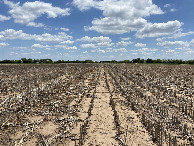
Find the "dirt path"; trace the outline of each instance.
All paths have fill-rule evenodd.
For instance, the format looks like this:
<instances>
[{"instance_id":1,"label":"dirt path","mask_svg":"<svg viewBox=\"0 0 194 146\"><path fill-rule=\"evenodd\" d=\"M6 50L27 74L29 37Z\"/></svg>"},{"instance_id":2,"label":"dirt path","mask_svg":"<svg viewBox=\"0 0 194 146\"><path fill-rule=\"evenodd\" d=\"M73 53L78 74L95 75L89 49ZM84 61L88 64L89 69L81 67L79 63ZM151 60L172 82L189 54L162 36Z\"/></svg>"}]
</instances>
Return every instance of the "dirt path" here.
<instances>
[{"instance_id":1,"label":"dirt path","mask_svg":"<svg viewBox=\"0 0 194 146\"><path fill-rule=\"evenodd\" d=\"M105 81L104 70L102 69L100 73L99 83L96 89L96 92L94 102L94 106L92 110L92 113L89 124L89 128L87 131L87 136L86 136L84 145L88 146L89 145L101 145L105 146L118 145L118 143L115 139L116 131L114 123L114 118L112 109L110 106L110 94L108 91Z\"/></svg>"}]
</instances>

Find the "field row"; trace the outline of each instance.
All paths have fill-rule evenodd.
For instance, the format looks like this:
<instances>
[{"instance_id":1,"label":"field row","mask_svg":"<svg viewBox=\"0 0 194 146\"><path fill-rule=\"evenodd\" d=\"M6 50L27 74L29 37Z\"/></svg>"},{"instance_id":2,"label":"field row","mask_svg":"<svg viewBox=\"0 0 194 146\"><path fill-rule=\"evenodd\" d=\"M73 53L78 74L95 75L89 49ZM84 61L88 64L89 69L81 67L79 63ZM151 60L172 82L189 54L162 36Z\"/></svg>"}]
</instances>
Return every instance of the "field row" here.
<instances>
[{"instance_id":1,"label":"field row","mask_svg":"<svg viewBox=\"0 0 194 146\"><path fill-rule=\"evenodd\" d=\"M187 65L156 65L122 64L60 64L56 65L0 65L0 77L1 81L0 92L0 145L83 145L127 145L131 146L136 145L157 145L161 146L170 145L194 145L194 105L193 101L194 89L194 67Z\"/></svg>"}]
</instances>

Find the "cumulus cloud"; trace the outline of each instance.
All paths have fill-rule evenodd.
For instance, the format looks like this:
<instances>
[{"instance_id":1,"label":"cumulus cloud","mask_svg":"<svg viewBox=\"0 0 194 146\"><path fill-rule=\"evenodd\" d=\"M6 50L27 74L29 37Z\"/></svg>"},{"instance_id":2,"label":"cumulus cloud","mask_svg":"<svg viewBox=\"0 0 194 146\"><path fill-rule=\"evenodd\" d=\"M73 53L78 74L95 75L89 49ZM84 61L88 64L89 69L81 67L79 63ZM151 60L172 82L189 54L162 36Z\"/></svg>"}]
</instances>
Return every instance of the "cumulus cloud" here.
<instances>
[{"instance_id":1,"label":"cumulus cloud","mask_svg":"<svg viewBox=\"0 0 194 146\"><path fill-rule=\"evenodd\" d=\"M11 1L5 0L4 1L4 3L10 7L9 14L11 14L12 18L13 18L15 23L18 23L24 25L36 27L41 27L45 25L41 23L36 23L34 22L37 18L43 16L41 15L47 14L47 17L50 18L55 18L59 16L65 16L70 15L69 11L71 10L69 8L63 9L62 9L58 7L53 7L52 4L39 1L30 2L26 2L21 6L20 7L20 3L15 3Z\"/></svg>"},{"instance_id":2,"label":"cumulus cloud","mask_svg":"<svg viewBox=\"0 0 194 146\"><path fill-rule=\"evenodd\" d=\"M105 50L98 48L99 49L91 50L91 52L103 53L107 53L110 52L108 53L113 52L117 52L126 53L127 51L128 50L124 48L116 49L108 48Z\"/></svg>"},{"instance_id":3,"label":"cumulus cloud","mask_svg":"<svg viewBox=\"0 0 194 146\"><path fill-rule=\"evenodd\" d=\"M126 48L121 48L119 49L112 49L113 52L120 52L124 53L128 52Z\"/></svg>"},{"instance_id":4,"label":"cumulus cloud","mask_svg":"<svg viewBox=\"0 0 194 146\"><path fill-rule=\"evenodd\" d=\"M92 22L93 26L89 27L85 27L85 29L86 31L91 30L93 30L103 34L121 34L132 31L136 31L142 27L147 22L146 20L142 18L138 18L134 20L132 19L126 19L111 17L104 17L106 18L98 19L94 19Z\"/></svg>"},{"instance_id":5,"label":"cumulus cloud","mask_svg":"<svg viewBox=\"0 0 194 146\"><path fill-rule=\"evenodd\" d=\"M83 54L88 54L88 51L84 51Z\"/></svg>"},{"instance_id":6,"label":"cumulus cloud","mask_svg":"<svg viewBox=\"0 0 194 146\"><path fill-rule=\"evenodd\" d=\"M106 53L106 51L102 49L98 48L99 49L91 50L91 52L96 53L94 52L101 53Z\"/></svg>"},{"instance_id":7,"label":"cumulus cloud","mask_svg":"<svg viewBox=\"0 0 194 146\"><path fill-rule=\"evenodd\" d=\"M61 48L65 50L77 50L77 47L75 46L70 46L58 45L53 46L56 48Z\"/></svg>"},{"instance_id":8,"label":"cumulus cloud","mask_svg":"<svg viewBox=\"0 0 194 146\"><path fill-rule=\"evenodd\" d=\"M99 42L98 44L97 42L97 47L109 47L114 45L114 43L104 42Z\"/></svg>"},{"instance_id":9,"label":"cumulus cloud","mask_svg":"<svg viewBox=\"0 0 194 146\"><path fill-rule=\"evenodd\" d=\"M59 43L61 44L70 45L74 43L74 41L68 40L64 41Z\"/></svg>"},{"instance_id":10,"label":"cumulus cloud","mask_svg":"<svg viewBox=\"0 0 194 146\"><path fill-rule=\"evenodd\" d=\"M6 29L8 30L1 31L0 34L1 37L0 38L1 40L5 39L6 40L12 40L16 39L27 40L31 40L33 36L34 35L27 34L22 32L24 31L21 30L17 31L13 29Z\"/></svg>"},{"instance_id":11,"label":"cumulus cloud","mask_svg":"<svg viewBox=\"0 0 194 146\"><path fill-rule=\"evenodd\" d=\"M165 4L164 7L166 8L172 6L169 4Z\"/></svg>"},{"instance_id":12,"label":"cumulus cloud","mask_svg":"<svg viewBox=\"0 0 194 146\"><path fill-rule=\"evenodd\" d=\"M119 42L115 45L120 46L127 46L133 43L131 41L125 42L126 41L122 41L120 42Z\"/></svg>"},{"instance_id":13,"label":"cumulus cloud","mask_svg":"<svg viewBox=\"0 0 194 146\"><path fill-rule=\"evenodd\" d=\"M126 41L132 39L129 37L125 37L127 38L121 38L122 41Z\"/></svg>"},{"instance_id":14,"label":"cumulus cloud","mask_svg":"<svg viewBox=\"0 0 194 146\"><path fill-rule=\"evenodd\" d=\"M165 47L174 46L189 46L189 43L188 42L180 41L175 41L173 42L169 41L166 41L162 42L158 42L157 45Z\"/></svg>"},{"instance_id":15,"label":"cumulus cloud","mask_svg":"<svg viewBox=\"0 0 194 146\"><path fill-rule=\"evenodd\" d=\"M112 40L108 37L102 37L104 36L96 37L92 37L92 38L88 36L85 36L80 39L77 39L77 41L88 42L111 42Z\"/></svg>"},{"instance_id":16,"label":"cumulus cloud","mask_svg":"<svg viewBox=\"0 0 194 146\"><path fill-rule=\"evenodd\" d=\"M96 48L98 47L94 44L81 44L80 47L85 48Z\"/></svg>"},{"instance_id":17,"label":"cumulus cloud","mask_svg":"<svg viewBox=\"0 0 194 146\"><path fill-rule=\"evenodd\" d=\"M0 47L5 47L10 45L7 43L0 43Z\"/></svg>"},{"instance_id":18,"label":"cumulus cloud","mask_svg":"<svg viewBox=\"0 0 194 146\"><path fill-rule=\"evenodd\" d=\"M99 49L98 48L98 52L101 53L106 53L105 50Z\"/></svg>"},{"instance_id":19,"label":"cumulus cloud","mask_svg":"<svg viewBox=\"0 0 194 146\"><path fill-rule=\"evenodd\" d=\"M138 47L146 47L146 44L138 43L137 43L133 46Z\"/></svg>"},{"instance_id":20,"label":"cumulus cloud","mask_svg":"<svg viewBox=\"0 0 194 146\"><path fill-rule=\"evenodd\" d=\"M91 42L87 44L81 44L80 47L85 48L98 48L105 47L109 47L114 45L114 43L110 43L113 41L108 37L102 37L104 36L96 37L92 37L87 36L83 37L79 39L77 39L77 41L86 42Z\"/></svg>"},{"instance_id":21,"label":"cumulus cloud","mask_svg":"<svg viewBox=\"0 0 194 146\"><path fill-rule=\"evenodd\" d=\"M183 33L179 31L180 32L178 32L172 35L174 36L168 38L177 38L186 36L191 35L193 35L194 33L193 31L188 31L190 32Z\"/></svg>"},{"instance_id":22,"label":"cumulus cloud","mask_svg":"<svg viewBox=\"0 0 194 146\"><path fill-rule=\"evenodd\" d=\"M12 19L10 18L12 17L8 17L6 16L0 15L0 21L4 21Z\"/></svg>"},{"instance_id":23,"label":"cumulus cloud","mask_svg":"<svg viewBox=\"0 0 194 146\"><path fill-rule=\"evenodd\" d=\"M175 12L176 10L177 9L173 8L169 10L172 12Z\"/></svg>"},{"instance_id":24,"label":"cumulus cloud","mask_svg":"<svg viewBox=\"0 0 194 146\"><path fill-rule=\"evenodd\" d=\"M168 54L175 53L175 50L169 49L165 51L167 55Z\"/></svg>"},{"instance_id":25,"label":"cumulus cloud","mask_svg":"<svg viewBox=\"0 0 194 146\"><path fill-rule=\"evenodd\" d=\"M59 28L64 31L69 31L69 28Z\"/></svg>"},{"instance_id":26,"label":"cumulus cloud","mask_svg":"<svg viewBox=\"0 0 194 146\"><path fill-rule=\"evenodd\" d=\"M159 49L153 48L144 48L137 50L141 52L142 51L154 52L158 50Z\"/></svg>"},{"instance_id":27,"label":"cumulus cloud","mask_svg":"<svg viewBox=\"0 0 194 146\"><path fill-rule=\"evenodd\" d=\"M192 43L194 44L194 39L192 39L191 42Z\"/></svg>"},{"instance_id":28,"label":"cumulus cloud","mask_svg":"<svg viewBox=\"0 0 194 146\"><path fill-rule=\"evenodd\" d=\"M85 30L92 30L105 34L121 34L132 31L136 31L144 26L147 22L144 18L145 17L155 14L164 14L164 12L156 5L152 3L152 0L135 0L137 1L131 0L127 0L129 1L123 0L112 1L108 0L97 1L91 0L74 0L72 3L82 11L87 10L93 7L103 11L103 15L104 17L99 19L95 18L92 22L92 26L85 27Z\"/></svg>"},{"instance_id":29,"label":"cumulus cloud","mask_svg":"<svg viewBox=\"0 0 194 146\"><path fill-rule=\"evenodd\" d=\"M142 49L132 50L130 51L137 52L154 52L158 50L159 49L153 48L140 48Z\"/></svg>"},{"instance_id":30,"label":"cumulus cloud","mask_svg":"<svg viewBox=\"0 0 194 146\"><path fill-rule=\"evenodd\" d=\"M51 46L38 44L34 44L33 43L32 48L47 48Z\"/></svg>"},{"instance_id":31,"label":"cumulus cloud","mask_svg":"<svg viewBox=\"0 0 194 146\"><path fill-rule=\"evenodd\" d=\"M99 42L101 43L93 44L94 43L86 44L81 44L80 47L85 48L97 48L106 47L110 47L114 45L114 43L104 42Z\"/></svg>"},{"instance_id":32,"label":"cumulus cloud","mask_svg":"<svg viewBox=\"0 0 194 146\"><path fill-rule=\"evenodd\" d=\"M180 31L180 29L183 24L184 23L182 23L177 20L173 21L169 21L166 23L147 23L142 29L138 30L135 36L138 38L153 37L158 37L160 36L173 34L177 32L178 31Z\"/></svg>"},{"instance_id":33,"label":"cumulus cloud","mask_svg":"<svg viewBox=\"0 0 194 146\"><path fill-rule=\"evenodd\" d=\"M27 47L13 47L9 49L14 49L23 50L27 49Z\"/></svg>"},{"instance_id":34,"label":"cumulus cloud","mask_svg":"<svg viewBox=\"0 0 194 146\"><path fill-rule=\"evenodd\" d=\"M61 45L50 45L52 46L47 45L35 44L34 44L30 47L35 48L45 48L47 50L53 50L51 48L59 49L60 48L67 50L77 50L77 47L75 46Z\"/></svg>"},{"instance_id":35,"label":"cumulus cloud","mask_svg":"<svg viewBox=\"0 0 194 146\"><path fill-rule=\"evenodd\" d=\"M61 32L56 35L52 35L48 33L47 33L40 35L35 35L34 38L36 41L45 42L63 42L65 40L73 38L72 37L68 35L64 32Z\"/></svg>"},{"instance_id":36,"label":"cumulus cloud","mask_svg":"<svg viewBox=\"0 0 194 146\"><path fill-rule=\"evenodd\" d=\"M186 32L184 33L180 31L177 31L177 32L171 35L172 36L158 38L155 40L159 42L166 40L164 39L176 39L181 37L190 36L188 35L193 35L194 33L193 31Z\"/></svg>"},{"instance_id":37,"label":"cumulus cloud","mask_svg":"<svg viewBox=\"0 0 194 146\"><path fill-rule=\"evenodd\" d=\"M192 49L184 47L182 48L174 48L177 50L189 51L193 50Z\"/></svg>"},{"instance_id":38,"label":"cumulus cloud","mask_svg":"<svg viewBox=\"0 0 194 146\"><path fill-rule=\"evenodd\" d=\"M33 35L25 33L21 30L17 31L13 29L6 29L8 30L1 31L0 34L0 40L13 40L17 39L24 40L33 40L41 42L62 42L68 39L72 39L72 36L67 35L65 32L61 32L55 35L52 35L48 33L43 33L45 34L39 35L33 34Z\"/></svg>"},{"instance_id":39,"label":"cumulus cloud","mask_svg":"<svg viewBox=\"0 0 194 146\"><path fill-rule=\"evenodd\" d=\"M139 53L143 54L144 55L151 55L155 53L155 52L159 50L156 48L140 48L142 49L132 50L130 51L134 52L136 52L131 54L136 55ZM137 54L137 52L138 52L138 53Z\"/></svg>"},{"instance_id":40,"label":"cumulus cloud","mask_svg":"<svg viewBox=\"0 0 194 146\"><path fill-rule=\"evenodd\" d=\"M190 46L193 47L194 47L194 39L192 39L190 43Z\"/></svg>"}]
</instances>

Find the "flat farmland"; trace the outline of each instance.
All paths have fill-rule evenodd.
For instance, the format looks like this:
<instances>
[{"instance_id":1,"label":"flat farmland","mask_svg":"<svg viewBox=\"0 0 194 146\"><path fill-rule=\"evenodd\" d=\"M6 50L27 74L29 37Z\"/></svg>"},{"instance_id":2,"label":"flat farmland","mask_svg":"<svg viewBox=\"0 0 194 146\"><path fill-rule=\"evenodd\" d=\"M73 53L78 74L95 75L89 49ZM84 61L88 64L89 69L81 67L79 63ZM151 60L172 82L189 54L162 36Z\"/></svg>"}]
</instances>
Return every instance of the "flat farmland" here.
<instances>
[{"instance_id":1,"label":"flat farmland","mask_svg":"<svg viewBox=\"0 0 194 146\"><path fill-rule=\"evenodd\" d=\"M0 65L0 145L3 146L54 146L78 146L82 145L89 146L95 145L110 146L154 146L181 146L183 145L194 146L194 65L174 65L152 64L79 64L47 64L27 65Z\"/></svg>"}]
</instances>

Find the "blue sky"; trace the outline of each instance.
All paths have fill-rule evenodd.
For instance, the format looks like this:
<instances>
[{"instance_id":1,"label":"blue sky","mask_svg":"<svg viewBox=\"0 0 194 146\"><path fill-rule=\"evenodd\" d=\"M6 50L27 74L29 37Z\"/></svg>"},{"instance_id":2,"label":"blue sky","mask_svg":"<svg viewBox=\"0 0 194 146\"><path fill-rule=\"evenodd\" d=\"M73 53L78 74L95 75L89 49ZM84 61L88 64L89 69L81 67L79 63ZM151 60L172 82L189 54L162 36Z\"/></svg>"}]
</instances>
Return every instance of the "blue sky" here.
<instances>
[{"instance_id":1,"label":"blue sky","mask_svg":"<svg viewBox=\"0 0 194 146\"><path fill-rule=\"evenodd\" d=\"M9 59L32 58L32 59L49 58L56 60L84 60L89 59L98 61L103 60L130 60L135 58L170 59L184 59L182 60L194 59L194 0L135 0L42 0L38 1L28 0L29 1L21 0L0 0L0 60Z\"/></svg>"}]
</instances>

